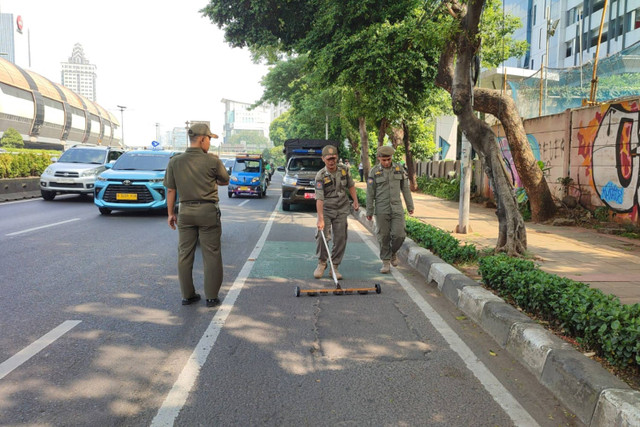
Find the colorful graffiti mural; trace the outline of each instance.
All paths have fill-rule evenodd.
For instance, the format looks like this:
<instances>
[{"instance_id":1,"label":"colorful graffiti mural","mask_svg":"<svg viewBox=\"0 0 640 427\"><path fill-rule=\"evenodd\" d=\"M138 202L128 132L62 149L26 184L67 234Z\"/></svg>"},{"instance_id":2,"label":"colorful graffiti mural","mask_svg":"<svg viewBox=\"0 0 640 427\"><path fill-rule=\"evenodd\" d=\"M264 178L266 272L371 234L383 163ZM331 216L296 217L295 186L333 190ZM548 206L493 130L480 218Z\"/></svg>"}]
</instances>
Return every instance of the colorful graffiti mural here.
<instances>
[{"instance_id":1,"label":"colorful graffiti mural","mask_svg":"<svg viewBox=\"0 0 640 427\"><path fill-rule=\"evenodd\" d=\"M506 170L510 172L511 180L512 185L516 188L521 188L522 184L513 159L509 146L508 141L506 137L497 137L497 140L500 147L503 160ZM527 138L533 152L534 157L537 161L541 161L540 151L540 147L536 138L532 135L528 133Z\"/></svg>"},{"instance_id":2,"label":"colorful graffiti mural","mask_svg":"<svg viewBox=\"0 0 640 427\"><path fill-rule=\"evenodd\" d=\"M578 154L583 158L583 170L592 188L597 194L603 204L618 214L625 214L628 220L638 221L638 204L640 196L639 176L640 178L640 160L638 156L639 136L640 132L639 125L640 111L638 100L600 106L586 125L580 123L577 135L579 146Z\"/></svg>"}]
</instances>

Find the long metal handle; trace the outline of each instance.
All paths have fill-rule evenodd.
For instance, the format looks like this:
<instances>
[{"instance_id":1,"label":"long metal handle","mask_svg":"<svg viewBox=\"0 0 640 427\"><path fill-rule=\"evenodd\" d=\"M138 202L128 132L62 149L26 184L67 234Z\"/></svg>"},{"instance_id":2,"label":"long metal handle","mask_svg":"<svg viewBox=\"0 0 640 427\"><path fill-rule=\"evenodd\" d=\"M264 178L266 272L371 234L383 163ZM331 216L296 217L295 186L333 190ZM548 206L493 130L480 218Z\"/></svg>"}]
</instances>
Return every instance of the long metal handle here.
<instances>
[{"instance_id":1,"label":"long metal handle","mask_svg":"<svg viewBox=\"0 0 640 427\"><path fill-rule=\"evenodd\" d=\"M330 264L332 276L337 289L339 285L336 274L335 275L334 265L333 265L331 253L328 246L325 235L323 230L319 230L323 240L325 248L328 254L328 259Z\"/></svg>"}]
</instances>

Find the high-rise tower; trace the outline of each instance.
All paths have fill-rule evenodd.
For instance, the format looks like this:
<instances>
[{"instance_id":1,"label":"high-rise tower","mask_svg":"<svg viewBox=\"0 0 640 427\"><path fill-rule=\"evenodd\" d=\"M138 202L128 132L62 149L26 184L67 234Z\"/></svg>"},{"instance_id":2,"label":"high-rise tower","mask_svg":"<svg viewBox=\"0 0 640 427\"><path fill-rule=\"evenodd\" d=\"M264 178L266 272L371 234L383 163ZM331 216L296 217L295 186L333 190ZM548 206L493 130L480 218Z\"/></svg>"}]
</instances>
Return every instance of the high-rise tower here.
<instances>
[{"instance_id":1,"label":"high-rise tower","mask_svg":"<svg viewBox=\"0 0 640 427\"><path fill-rule=\"evenodd\" d=\"M73 51L67 62L62 62L62 85L91 100L96 102L96 65L90 64L85 57L81 44L77 43L74 46Z\"/></svg>"}]
</instances>

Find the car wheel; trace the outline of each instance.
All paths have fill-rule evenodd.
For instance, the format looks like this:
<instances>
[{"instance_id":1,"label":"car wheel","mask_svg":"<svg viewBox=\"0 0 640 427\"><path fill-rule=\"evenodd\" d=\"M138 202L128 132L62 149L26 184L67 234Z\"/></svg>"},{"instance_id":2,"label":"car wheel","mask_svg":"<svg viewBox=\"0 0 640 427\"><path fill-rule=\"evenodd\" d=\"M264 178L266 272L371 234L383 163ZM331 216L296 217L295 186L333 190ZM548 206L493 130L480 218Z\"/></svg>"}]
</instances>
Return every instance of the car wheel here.
<instances>
[{"instance_id":1,"label":"car wheel","mask_svg":"<svg viewBox=\"0 0 640 427\"><path fill-rule=\"evenodd\" d=\"M228 193L228 197L231 198L233 197L233 192L229 191Z\"/></svg>"},{"instance_id":2,"label":"car wheel","mask_svg":"<svg viewBox=\"0 0 640 427\"><path fill-rule=\"evenodd\" d=\"M110 215L112 211L108 208L100 207L99 210L102 215Z\"/></svg>"},{"instance_id":3,"label":"car wheel","mask_svg":"<svg viewBox=\"0 0 640 427\"><path fill-rule=\"evenodd\" d=\"M55 200L54 199L56 195L56 192L52 191L49 191L41 190L41 194L43 199L47 201Z\"/></svg>"},{"instance_id":4,"label":"car wheel","mask_svg":"<svg viewBox=\"0 0 640 427\"><path fill-rule=\"evenodd\" d=\"M283 211L289 211L290 209L290 204L283 201L282 203L282 207Z\"/></svg>"},{"instance_id":5,"label":"car wheel","mask_svg":"<svg viewBox=\"0 0 640 427\"><path fill-rule=\"evenodd\" d=\"M258 191L257 196L260 200L263 196L263 192L264 193L262 189L262 187L258 187Z\"/></svg>"},{"instance_id":6,"label":"car wheel","mask_svg":"<svg viewBox=\"0 0 640 427\"><path fill-rule=\"evenodd\" d=\"M266 197L267 190L267 186L265 186L263 192L263 197Z\"/></svg>"}]
</instances>

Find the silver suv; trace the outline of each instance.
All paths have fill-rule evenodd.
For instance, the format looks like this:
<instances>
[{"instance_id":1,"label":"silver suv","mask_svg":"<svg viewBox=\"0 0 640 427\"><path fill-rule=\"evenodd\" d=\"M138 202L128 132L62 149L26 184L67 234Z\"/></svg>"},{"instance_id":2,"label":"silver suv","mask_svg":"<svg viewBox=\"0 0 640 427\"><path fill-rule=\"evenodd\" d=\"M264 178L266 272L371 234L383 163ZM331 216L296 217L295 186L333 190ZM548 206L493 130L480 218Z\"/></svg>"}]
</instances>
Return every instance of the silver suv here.
<instances>
[{"instance_id":1,"label":"silver suv","mask_svg":"<svg viewBox=\"0 0 640 427\"><path fill-rule=\"evenodd\" d=\"M125 151L119 148L84 144L74 146L65 151L59 158L52 158L53 163L45 169L40 178L41 196L46 200L53 200L57 194L93 194L96 176L106 169L105 164L113 162Z\"/></svg>"}]
</instances>

